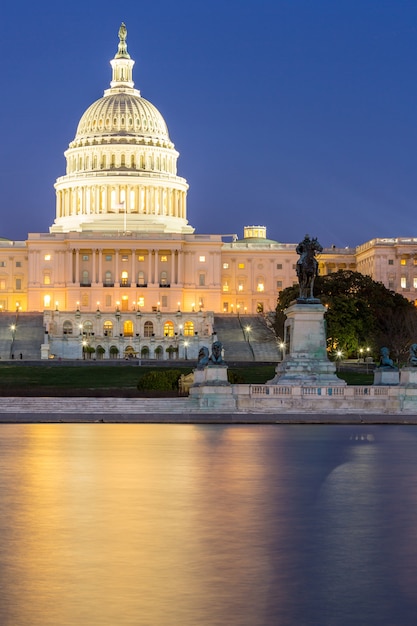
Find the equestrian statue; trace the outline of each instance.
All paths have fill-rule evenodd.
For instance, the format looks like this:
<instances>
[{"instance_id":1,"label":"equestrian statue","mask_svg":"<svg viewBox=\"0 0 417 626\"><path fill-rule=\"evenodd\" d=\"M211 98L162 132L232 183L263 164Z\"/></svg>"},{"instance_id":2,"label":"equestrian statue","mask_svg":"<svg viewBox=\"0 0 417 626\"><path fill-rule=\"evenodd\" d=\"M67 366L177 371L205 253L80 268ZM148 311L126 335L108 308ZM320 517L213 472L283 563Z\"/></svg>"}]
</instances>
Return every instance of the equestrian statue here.
<instances>
[{"instance_id":1,"label":"equestrian statue","mask_svg":"<svg viewBox=\"0 0 417 626\"><path fill-rule=\"evenodd\" d=\"M307 233L304 240L297 245L296 250L297 253L300 257L296 265L296 271L300 288L299 300L314 300L313 290L315 277L318 275L318 262L315 256L316 252L322 252L323 248L322 247L316 238L310 239L310 237Z\"/></svg>"}]
</instances>

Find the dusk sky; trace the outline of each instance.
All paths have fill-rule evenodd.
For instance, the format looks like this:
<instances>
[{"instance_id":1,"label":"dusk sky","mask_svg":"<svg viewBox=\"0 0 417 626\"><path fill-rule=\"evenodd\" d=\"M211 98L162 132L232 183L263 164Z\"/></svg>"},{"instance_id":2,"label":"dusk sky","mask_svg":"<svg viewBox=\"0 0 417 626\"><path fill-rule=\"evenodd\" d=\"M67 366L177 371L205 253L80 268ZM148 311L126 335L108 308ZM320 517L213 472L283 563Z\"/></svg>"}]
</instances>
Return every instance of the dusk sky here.
<instances>
[{"instance_id":1,"label":"dusk sky","mask_svg":"<svg viewBox=\"0 0 417 626\"><path fill-rule=\"evenodd\" d=\"M198 233L235 233L242 237L244 225L266 225L268 237L287 243L299 242L306 232L318 237L322 245L354 246L376 237L417 237L416 219L417 183L417 2L413 0L175 0L109 2L105 0L22 2L6 2L1 11L2 71L0 174L0 237L25 240L28 232L47 232L55 217L55 179L65 173L64 152L73 138L81 115L109 86L111 75L110 61L117 51L119 23L126 22L128 50L134 61L135 87L160 110L168 125L171 139L180 153L177 172L189 182L187 218Z\"/></svg>"}]
</instances>

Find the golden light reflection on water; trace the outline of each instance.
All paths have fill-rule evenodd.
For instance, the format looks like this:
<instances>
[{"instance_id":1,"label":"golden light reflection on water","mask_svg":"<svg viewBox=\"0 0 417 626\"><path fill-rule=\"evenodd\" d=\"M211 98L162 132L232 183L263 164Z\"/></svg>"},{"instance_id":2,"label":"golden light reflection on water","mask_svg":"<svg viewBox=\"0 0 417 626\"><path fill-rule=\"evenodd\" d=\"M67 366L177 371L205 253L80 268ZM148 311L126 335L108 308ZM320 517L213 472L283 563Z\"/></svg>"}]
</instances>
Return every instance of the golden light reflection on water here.
<instances>
[{"instance_id":1,"label":"golden light reflection on water","mask_svg":"<svg viewBox=\"0 0 417 626\"><path fill-rule=\"evenodd\" d=\"M270 595L281 603L282 609L290 612L292 599L284 582L291 567L289 545L292 541L290 484L285 473L272 476L263 458L262 436L259 444L254 443L250 428L137 425L63 425L2 426L0 469L8 474L7 481L0 481L3 542L0 595L2 626L135 625L266 624ZM272 528L269 507L278 505L280 499L286 502L285 514ZM271 503L271 477L274 481L273 499ZM273 537L274 554L269 554Z\"/></svg>"}]
</instances>

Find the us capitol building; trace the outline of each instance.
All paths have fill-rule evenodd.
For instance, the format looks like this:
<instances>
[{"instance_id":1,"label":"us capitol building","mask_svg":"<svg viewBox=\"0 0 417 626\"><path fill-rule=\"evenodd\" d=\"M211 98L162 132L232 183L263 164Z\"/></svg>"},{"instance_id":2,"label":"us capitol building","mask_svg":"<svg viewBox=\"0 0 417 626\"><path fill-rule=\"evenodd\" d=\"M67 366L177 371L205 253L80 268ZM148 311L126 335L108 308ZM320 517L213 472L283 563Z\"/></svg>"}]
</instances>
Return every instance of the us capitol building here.
<instances>
[{"instance_id":1,"label":"us capitol building","mask_svg":"<svg viewBox=\"0 0 417 626\"><path fill-rule=\"evenodd\" d=\"M56 181L56 217L48 233L30 233L26 241L0 240L0 324L2 314L37 313L42 315L45 335L42 345L42 357L57 356L79 359L82 351L104 358L133 354L149 358L166 358L174 350L180 358L194 358L200 345L211 345L215 315L257 315L274 310L279 292L295 282L296 244L285 244L266 238L266 226L245 226L241 240L237 236L195 233L187 218L187 181L177 173L178 152L171 140L165 120L153 104L141 96L133 81L133 62L127 50L126 27L121 24L117 52L111 61L112 79L102 98L91 104L82 116L74 137L65 153L67 164L66 173ZM343 268L359 271L414 300L417 292L417 238L373 239L355 248L326 248L318 257L320 274L326 274Z\"/></svg>"}]
</instances>

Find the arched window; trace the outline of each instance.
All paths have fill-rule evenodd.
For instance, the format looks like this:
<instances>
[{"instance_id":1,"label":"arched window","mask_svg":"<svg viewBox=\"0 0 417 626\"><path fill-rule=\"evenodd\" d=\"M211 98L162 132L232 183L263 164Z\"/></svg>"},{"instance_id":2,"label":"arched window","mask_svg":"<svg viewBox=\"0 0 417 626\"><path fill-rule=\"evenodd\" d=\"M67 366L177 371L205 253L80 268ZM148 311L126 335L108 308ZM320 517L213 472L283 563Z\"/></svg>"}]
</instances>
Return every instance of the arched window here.
<instances>
[{"instance_id":1,"label":"arched window","mask_svg":"<svg viewBox=\"0 0 417 626\"><path fill-rule=\"evenodd\" d=\"M85 286L90 284L89 274L88 270L84 270L82 271L81 284Z\"/></svg>"},{"instance_id":2,"label":"arched window","mask_svg":"<svg viewBox=\"0 0 417 626\"><path fill-rule=\"evenodd\" d=\"M128 277L128 272L125 270L123 270L121 276L121 286L129 286Z\"/></svg>"},{"instance_id":3,"label":"arched window","mask_svg":"<svg viewBox=\"0 0 417 626\"><path fill-rule=\"evenodd\" d=\"M105 276L105 286L113 286L112 274L110 271L106 271Z\"/></svg>"},{"instance_id":4,"label":"arched window","mask_svg":"<svg viewBox=\"0 0 417 626\"><path fill-rule=\"evenodd\" d=\"M73 333L73 326L71 321L67 320L68 321L64 321L63 326L63 334L66 335L72 335Z\"/></svg>"},{"instance_id":5,"label":"arched window","mask_svg":"<svg viewBox=\"0 0 417 626\"><path fill-rule=\"evenodd\" d=\"M133 337L133 322L129 320L128 320L124 322L123 327L123 333L125 337Z\"/></svg>"},{"instance_id":6,"label":"arched window","mask_svg":"<svg viewBox=\"0 0 417 626\"><path fill-rule=\"evenodd\" d=\"M113 323L110 321L105 321L103 325L103 335L106 336L111 337L113 334Z\"/></svg>"},{"instance_id":7,"label":"arched window","mask_svg":"<svg viewBox=\"0 0 417 626\"><path fill-rule=\"evenodd\" d=\"M187 336L193 336L194 334L194 323L191 321L186 321L184 325L184 335Z\"/></svg>"},{"instance_id":8,"label":"arched window","mask_svg":"<svg viewBox=\"0 0 417 626\"><path fill-rule=\"evenodd\" d=\"M93 331L93 326L92 322L87 320L83 324L83 332L89 335L91 335Z\"/></svg>"},{"instance_id":9,"label":"arched window","mask_svg":"<svg viewBox=\"0 0 417 626\"><path fill-rule=\"evenodd\" d=\"M144 337L152 337L154 330L153 323L150 321L146 321L144 325Z\"/></svg>"},{"instance_id":10,"label":"arched window","mask_svg":"<svg viewBox=\"0 0 417 626\"><path fill-rule=\"evenodd\" d=\"M164 325L164 336L173 337L174 335L174 325L171 321L167 321Z\"/></svg>"}]
</instances>

